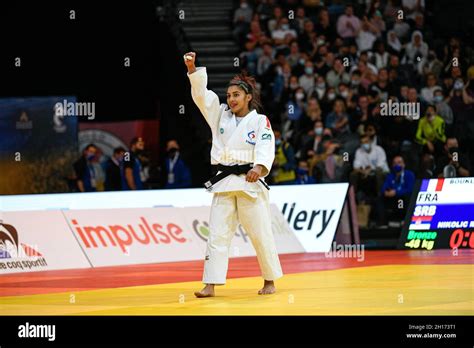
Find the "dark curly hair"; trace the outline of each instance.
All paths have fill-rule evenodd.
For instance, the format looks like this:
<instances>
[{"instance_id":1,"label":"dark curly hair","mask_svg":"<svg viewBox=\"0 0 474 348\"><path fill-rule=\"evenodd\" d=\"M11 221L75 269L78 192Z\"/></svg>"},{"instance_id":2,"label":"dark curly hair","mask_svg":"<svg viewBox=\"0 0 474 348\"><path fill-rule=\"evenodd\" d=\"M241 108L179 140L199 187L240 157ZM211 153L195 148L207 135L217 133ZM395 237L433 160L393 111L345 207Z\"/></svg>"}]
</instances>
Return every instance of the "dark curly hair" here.
<instances>
[{"instance_id":1,"label":"dark curly hair","mask_svg":"<svg viewBox=\"0 0 474 348\"><path fill-rule=\"evenodd\" d=\"M234 76L229 83L228 87L233 86L237 86L241 89L247 94L251 94L252 98L249 103L249 110L255 110L260 113L263 110L260 98L260 92L257 88L255 78L251 76L244 70L239 74Z\"/></svg>"}]
</instances>

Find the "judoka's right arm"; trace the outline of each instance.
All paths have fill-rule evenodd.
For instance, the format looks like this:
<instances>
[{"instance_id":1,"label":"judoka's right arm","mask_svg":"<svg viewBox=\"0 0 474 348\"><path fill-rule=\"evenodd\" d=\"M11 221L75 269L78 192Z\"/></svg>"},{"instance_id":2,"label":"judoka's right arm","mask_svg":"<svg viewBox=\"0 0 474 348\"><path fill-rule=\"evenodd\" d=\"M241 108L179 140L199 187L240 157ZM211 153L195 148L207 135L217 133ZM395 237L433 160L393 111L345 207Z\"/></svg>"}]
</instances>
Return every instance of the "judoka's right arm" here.
<instances>
[{"instance_id":1,"label":"judoka's right arm","mask_svg":"<svg viewBox=\"0 0 474 348\"><path fill-rule=\"evenodd\" d=\"M220 104L218 96L212 91L207 89L207 72L205 67L195 67L195 58L196 54L193 52L189 52L184 55L184 60L188 70L188 75L191 85L191 94L194 101L200 110L210 127L214 130L217 125L220 112ZM185 58L190 56L190 59Z\"/></svg>"}]
</instances>

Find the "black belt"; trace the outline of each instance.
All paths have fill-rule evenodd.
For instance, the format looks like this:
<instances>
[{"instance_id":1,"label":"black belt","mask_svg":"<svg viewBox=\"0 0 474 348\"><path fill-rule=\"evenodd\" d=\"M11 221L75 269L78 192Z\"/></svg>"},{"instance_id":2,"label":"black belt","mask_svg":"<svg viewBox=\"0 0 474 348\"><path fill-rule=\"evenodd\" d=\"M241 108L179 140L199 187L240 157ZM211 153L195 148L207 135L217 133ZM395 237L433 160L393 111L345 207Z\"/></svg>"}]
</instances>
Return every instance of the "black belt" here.
<instances>
[{"instance_id":1,"label":"black belt","mask_svg":"<svg viewBox=\"0 0 474 348\"><path fill-rule=\"evenodd\" d=\"M252 167L250 164L240 165L226 166L218 163L217 168L221 172L204 183L206 189L210 190L214 184L232 174L237 175L247 174L248 171L252 169ZM270 188L261 178L257 179L269 190Z\"/></svg>"}]
</instances>

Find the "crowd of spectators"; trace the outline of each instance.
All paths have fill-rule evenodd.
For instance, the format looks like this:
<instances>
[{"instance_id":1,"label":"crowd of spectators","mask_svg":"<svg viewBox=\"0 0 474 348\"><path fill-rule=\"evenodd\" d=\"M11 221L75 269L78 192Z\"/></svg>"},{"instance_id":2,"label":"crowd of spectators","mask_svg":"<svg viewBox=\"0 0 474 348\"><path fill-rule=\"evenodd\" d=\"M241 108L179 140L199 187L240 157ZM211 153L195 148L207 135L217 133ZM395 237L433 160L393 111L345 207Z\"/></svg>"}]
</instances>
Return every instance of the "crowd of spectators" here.
<instances>
[{"instance_id":1,"label":"crowd of spectators","mask_svg":"<svg viewBox=\"0 0 474 348\"><path fill-rule=\"evenodd\" d=\"M180 152L180 146L177 140L171 138L166 144L166 155L160 165L151 164L149 153L145 150L146 141L141 137L136 137L131 140L129 150L119 146L113 150L113 154L108 158L102 153L102 149L93 143L87 145L83 148L82 155L73 165L74 173L73 179L74 183L72 190L82 192L137 190L152 188L161 188L170 189L191 187L191 172L181 157Z\"/></svg>"},{"instance_id":2,"label":"crowd of spectators","mask_svg":"<svg viewBox=\"0 0 474 348\"><path fill-rule=\"evenodd\" d=\"M354 2L307 0L242 0L234 13L234 36L241 49L240 57L243 68L256 77L262 96L264 112L270 119L275 130L276 156L270 179L273 184L295 184L349 182L355 187L358 204L371 206L371 219L384 227L387 219L385 212L401 200L406 201L413 189L415 178L427 178L469 176L474 169L474 142L470 141L470 136L474 135L474 65L473 48L458 37L435 38L423 0L371 0ZM388 115L383 113L383 104L417 103L419 110L416 114L400 112Z\"/></svg>"},{"instance_id":3,"label":"crowd of spectators","mask_svg":"<svg viewBox=\"0 0 474 348\"><path fill-rule=\"evenodd\" d=\"M271 120L275 135L275 162L267 180L272 184L303 184L349 182L355 189L357 202L373 223L385 228L388 220L400 222L414 186L415 179L470 176L474 170L474 142L469 140L474 133L474 49L459 36L441 37L435 35L423 0L362 0L355 2L308 0L242 0L233 14L233 35L240 48L241 67L256 77L261 94L264 114ZM110 159L98 166L95 144L88 145L74 166L78 191L144 189L149 177L143 138L134 138L129 149L117 148ZM167 155L161 166L160 187L167 188L191 187L191 173L181 158L177 141L171 139L166 146ZM410 113L401 104L416 106ZM396 109L384 113L393 104Z\"/></svg>"}]
</instances>

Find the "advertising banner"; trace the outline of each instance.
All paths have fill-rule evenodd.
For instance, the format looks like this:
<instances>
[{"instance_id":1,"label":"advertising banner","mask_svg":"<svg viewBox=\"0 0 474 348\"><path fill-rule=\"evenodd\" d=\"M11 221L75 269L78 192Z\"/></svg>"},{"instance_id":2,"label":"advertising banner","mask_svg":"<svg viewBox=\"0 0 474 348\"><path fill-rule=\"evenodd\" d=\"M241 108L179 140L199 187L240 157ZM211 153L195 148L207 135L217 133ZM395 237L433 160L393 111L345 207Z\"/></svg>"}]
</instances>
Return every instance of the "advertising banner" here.
<instances>
[{"instance_id":1,"label":"advertising banner","mask_svg":"<svg viewBox=\"0 0 474 348\"><path fill-rule=\"evenodd\" d=\"M90 264L87 260L77 241L71 233L63 215L60 211L23 211L21 212L5 212L1 214L0 225L0 274L65 269L89 268Z\"/></svg>"},{"instance_id":2,"label":"advertising banner","mask_svg":"<svg viewBox=\"0 0 474 348\"><path fill-rule=\"evenodd\" d=\"M133 209L74 210L64 212L68 224L93 267L119 265L194 260L203 258L203 254L197 242L198 237L191 231L191 227L186 222L178 208L139 208Z\"/></svg>"},{"instance_id":3,"label":"advertising banner","mask_svg":"<svg viewBox=\"0 0 474 348\"><path fill-rule=\"evenodd\" d=\"M30 97L28 98L6 98L0 99L0 193L5 194L23 194L47 192L65 192L69 190L67 178L71 173L73 162L78 158L77 126L79 117L58 112L57 105L63 105L64 100L75 103L75 97Z\"/></svg>"},{"instance_id":4,"label":"advertising banner","mask_svg":"<svg viewBox=\"0 0 474 348\"><path fill-rule=\"evenodd\" d=\"M271 186L270 195L270 203L275 205L280 211L291 229L306 252L326 252L330 250L338 225L349 187L349 183L331 184L297 185ZM181 189L177 190L155 190L85 193L28 196L17 196L1 197L5 210L41 209L91 210L96 209L119 208L184 207L210 206L212 199L212 195L203 189Z\"/></svg>"}]
</instances>

